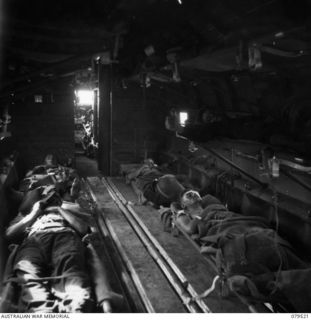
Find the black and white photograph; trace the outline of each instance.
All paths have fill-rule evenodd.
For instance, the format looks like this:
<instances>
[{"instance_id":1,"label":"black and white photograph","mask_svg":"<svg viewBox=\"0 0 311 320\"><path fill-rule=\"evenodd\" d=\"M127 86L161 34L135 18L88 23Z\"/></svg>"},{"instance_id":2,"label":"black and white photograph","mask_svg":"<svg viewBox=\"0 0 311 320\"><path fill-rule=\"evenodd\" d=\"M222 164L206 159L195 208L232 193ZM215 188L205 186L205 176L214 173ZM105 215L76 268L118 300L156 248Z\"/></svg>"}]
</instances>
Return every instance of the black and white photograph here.
<instances>
[{"instance_id":1,"label":"black and white photograph","mask_svg":"<svg viewBox=\"0 0 311 320\"><path fill-rule=\"evenodd\" d=\"M208 316L235 317L277 316L286 319L307 319L311 310L311 0L0 0L0 319L92 319L116 314L133 318L142 314L174 319Z\"/></svg>"}]
</instances>

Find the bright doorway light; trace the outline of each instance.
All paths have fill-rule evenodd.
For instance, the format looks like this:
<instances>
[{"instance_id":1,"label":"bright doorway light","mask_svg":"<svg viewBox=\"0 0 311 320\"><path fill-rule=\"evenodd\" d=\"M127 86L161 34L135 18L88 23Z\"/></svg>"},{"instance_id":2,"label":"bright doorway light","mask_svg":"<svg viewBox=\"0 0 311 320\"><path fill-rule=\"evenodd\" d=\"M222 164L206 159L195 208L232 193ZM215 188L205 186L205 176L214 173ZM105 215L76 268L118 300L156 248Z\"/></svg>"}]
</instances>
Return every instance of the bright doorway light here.
<instances>
[{"instance_id":1,"label":"bright doorway light","mask_svg":"<svg viewBox=\"0 0 311 320\"><path fill-rule=\"evenodd\" d=\"M184 127L186 124L187 119L188 121L188 113L186 112L180 112L179 115L179 121L180 125Z\"/></svg>"},{"instance_id":2,"label":"bright doorway light","mask_svg":"<svg viewBox=\"0 0 311 320\"><path fill-rule=\"evenodd\" d=\"M94 95L93 90L78 90L77 92L76 90L77 104L79 106L91 106L93 103Z\"/></svg>"}]
</instances>

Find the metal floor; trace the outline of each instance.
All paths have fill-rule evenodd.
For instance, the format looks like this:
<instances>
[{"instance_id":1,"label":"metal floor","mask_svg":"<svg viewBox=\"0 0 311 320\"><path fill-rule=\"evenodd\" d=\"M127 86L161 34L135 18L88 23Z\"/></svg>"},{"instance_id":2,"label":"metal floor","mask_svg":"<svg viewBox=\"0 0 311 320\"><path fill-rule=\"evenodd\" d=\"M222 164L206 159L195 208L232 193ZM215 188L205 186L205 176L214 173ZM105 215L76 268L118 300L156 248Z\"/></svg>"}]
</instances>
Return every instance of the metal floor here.
<instances>
[{"instance_id":1,"label":"metal floor","mask_svg":"<svg viewBox=\"0 0 311 320\"><path fill-rule=\"evenodd\" d=\"M77 150L76 149L75 156L75 162L78 173L81 177L96 176L100 175L99 174L97 167L97 163L96 159L92 159L87 157L83 154L83 151Z\"/></svg>"}]
</instances>

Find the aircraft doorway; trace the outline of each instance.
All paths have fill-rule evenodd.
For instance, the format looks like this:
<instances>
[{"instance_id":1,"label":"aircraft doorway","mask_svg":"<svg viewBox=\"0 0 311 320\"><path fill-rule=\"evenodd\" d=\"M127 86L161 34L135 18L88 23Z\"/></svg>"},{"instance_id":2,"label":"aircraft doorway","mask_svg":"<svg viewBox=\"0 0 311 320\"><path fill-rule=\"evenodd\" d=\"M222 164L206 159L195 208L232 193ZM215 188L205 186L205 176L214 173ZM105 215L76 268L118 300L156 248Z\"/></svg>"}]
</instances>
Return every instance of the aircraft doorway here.
<instances>
[{"instance_id":1,"label":"aircraft doorway","mask_svg":"<svg viewBox=\"0 0 311 320\"><path fill-rule=\"evenodd\" d=\"M75 102L74 119L74 136L75 148L76 154L82 154L90 158L96 158L97 144L94 137L94 114L93 107L94 95L93 90L76 90L75 93L76 98Z\"/></svg>"}]
</instances>

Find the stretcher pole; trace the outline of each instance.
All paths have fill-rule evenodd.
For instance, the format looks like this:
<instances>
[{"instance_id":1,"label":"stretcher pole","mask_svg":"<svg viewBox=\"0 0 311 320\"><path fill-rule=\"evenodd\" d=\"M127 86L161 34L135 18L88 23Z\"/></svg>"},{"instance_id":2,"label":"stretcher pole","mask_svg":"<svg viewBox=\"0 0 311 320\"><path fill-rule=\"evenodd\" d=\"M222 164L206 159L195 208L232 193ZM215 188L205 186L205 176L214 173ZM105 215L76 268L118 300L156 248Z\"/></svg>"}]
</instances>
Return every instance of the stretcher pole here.
<instances>
[{"instance_id":1,"label":"stretcher pole","mask_svg":"<svg viewBox=\"0 0 311 320\"><path fill-rule=\"evenodd\" d=\"M7 261L6 266L4 272L3 280L5 284L1 293L0 304L0 313L11 312L17 310L12 310L13 306L12 300L14 295L14 289L13 282L9 281L11 277L13 274L13 270L15 257L18 249L18 245L12 245L8 248L10 248L11 252Z\"/></svg>"},{"instance_id":2,"label":"stretcher pole","mask_svg":"<svg viewBox=\"0 0 311 320\"><path fill-rule=\"evenodd\" d=\"M108 277L107 271L102 262L100 258L90 237L87 239L88 245L87 243L87 248L89 256L89 264L91 271L93 281L94 285L94 289L97 301L98 304L104 313L113 313L113 306L117 306L119 304L123 304L124 302L122 295L116 294L112 289Z\"/></svg>"}]
</instances>

